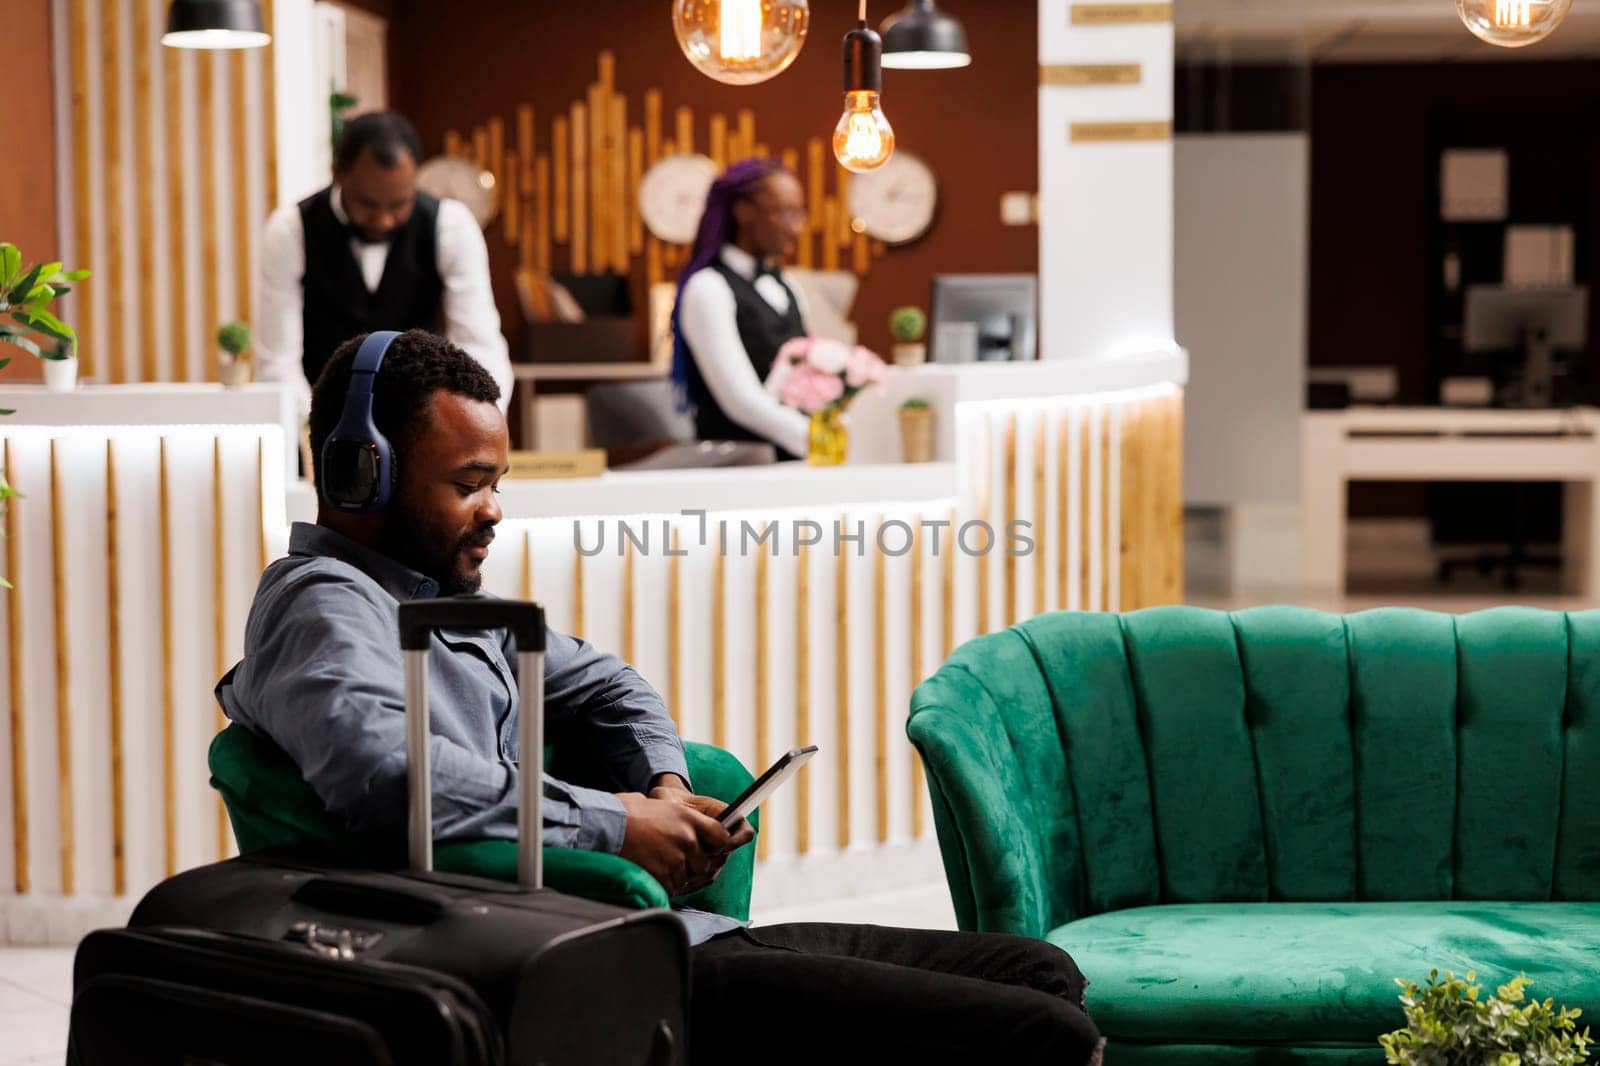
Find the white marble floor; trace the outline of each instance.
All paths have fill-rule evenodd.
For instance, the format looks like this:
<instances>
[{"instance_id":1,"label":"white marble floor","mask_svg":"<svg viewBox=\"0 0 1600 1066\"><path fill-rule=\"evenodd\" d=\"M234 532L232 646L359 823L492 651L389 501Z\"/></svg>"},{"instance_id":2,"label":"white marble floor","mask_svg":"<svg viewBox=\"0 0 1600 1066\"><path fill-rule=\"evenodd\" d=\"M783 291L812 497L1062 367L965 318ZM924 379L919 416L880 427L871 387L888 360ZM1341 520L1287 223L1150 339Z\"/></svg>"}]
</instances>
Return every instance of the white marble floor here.
<instances>
[{"instance_id":1,"label":"white marble floor","mask_svg":"<svg viewBox=\"0 0 1600 1066\"><path fill-rule=\"evenodd\" d=\"M72 982L72 948L20 948L0 947L0 1066L61 1065L65 1060ZM882 895L771 911L756 910L753 917L757 924L820 921L849 922L954 930L955 919L946 887L940 883Z\"/></svg>"}]
</instances>

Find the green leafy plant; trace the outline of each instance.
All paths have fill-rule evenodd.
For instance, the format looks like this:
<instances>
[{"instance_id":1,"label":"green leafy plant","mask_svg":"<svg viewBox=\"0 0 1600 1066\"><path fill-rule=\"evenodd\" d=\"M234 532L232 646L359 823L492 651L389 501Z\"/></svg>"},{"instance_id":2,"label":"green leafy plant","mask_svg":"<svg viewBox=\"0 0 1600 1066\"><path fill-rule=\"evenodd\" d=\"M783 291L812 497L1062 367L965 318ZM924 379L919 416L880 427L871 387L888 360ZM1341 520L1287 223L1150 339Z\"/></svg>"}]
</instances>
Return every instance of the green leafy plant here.
<instances>
[{"instance_id":1,"label":"green leafy plant","mask_svg":"<svg viewBox=\"0 0 1600 1066\"><path fill-rule=\"evenodd\" d=\"M220 327L216 336L217 344L235 360L244 356L249 350L252 339L251 330L247 323L236 321Z\"/></svg>"},{"instance_id":2,"label":"green leafy plant","mask_svg":"<svg viewBox=\"0 0 1600 1066\"><path fill-rule=\"evenodd\" d=\"M892 311L890 318L890 326L891 332L897 342L908 344L916 343L922 340L927 328L927 317L920 308L913 306L905 306Z\"/></svg>"},{"instance_id":3,"label":"green leafy plant","mask_svg":"<svg viewBox=\"0 0 1600 1066\"><path fill-rule=\"evenodd\" d=\"M1442 981L1438 970L1432 970L1425 987L1403 979L1395 979L1403 990L1400 999L1409 1025L1378 1038L1388 1063L1400 1066L1571 1066L1588 1060L1589 1030L1576 1031L1580 1010L1554 1007L1552 1000L1525 1002L1524 989L1532 984L1524 974L1499 987L1493 997L1483 998L1474 971L1461 980L1447 970Z\"/></svg>"},{"instance_id":4,"label":"green leafy plant","mask_svg":"<svg viewBox=\"0 0 1600 1066\"><path fill-rule=\"evenodd\" d=\"M332 152L336 156L346 122L345 113L359 102L358 98L341 91L335 90L329 94L330 126L330 144Z\"/></svg>"},{"instance_id":5,"label":"green leafy plant","mask_svg":"<svg viewBox=\"0 0 1600 1066\"><path fill-rule=\"evenodd\" d=\"M911 398L904 401L901 405L901 410L924 410L928 409L930 405L926 400L919 398Z\"/></svg>"},{"instance_id":6,"label":"green leafy plant","mask_svg":"<svg viewBox=\"0 0 1600 1066\"><path fill-rule=\"evenodd\" d=\"M77 341L75 330L48 310L50 302L70 291L71 284L89 277L88 270L63 271L60 261L24 267L20 251L11 243L0 243L0 343L13 345L41 358L66 359L74 353ZM10 362L0 359L0 370Z\"/></svg>"}]
</instances>

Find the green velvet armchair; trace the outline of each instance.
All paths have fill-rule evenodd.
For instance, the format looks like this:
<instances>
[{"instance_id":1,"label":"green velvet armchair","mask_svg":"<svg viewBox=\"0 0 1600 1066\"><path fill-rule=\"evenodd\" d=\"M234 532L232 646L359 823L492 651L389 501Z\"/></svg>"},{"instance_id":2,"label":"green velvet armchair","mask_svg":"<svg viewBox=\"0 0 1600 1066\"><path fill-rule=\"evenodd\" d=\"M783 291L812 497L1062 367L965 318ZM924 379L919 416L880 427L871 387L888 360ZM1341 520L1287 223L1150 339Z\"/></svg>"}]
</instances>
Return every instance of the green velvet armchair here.
<instances>
[{"instance_id":1,"label":"green velvet armchair","mask_svg":"<svg viewBox=\"0 0 1600 1066\"><path fill-rule=\"evenodd\" d=\"M944 865L961 927L1044 937L1072 953L1091 982L1087 1004L1109 1042L1108 1063L1373 1063L1381 1060L1374 1038L1404 1024L1393 978L1423 979L1431 968L1475 971L1489 987L1526 971L1534 994L1600 1017L1600 615L1506 608L1458 617L1392 608L1344 617L1291 607L1229 613L1162 607L1125 616L1054 613L968 643L915 692L907 731L926 764Z\"/></svg>"},{"instance_id":2,"label":"green velvet armchair","mask_svg":"<svg viewBox=\"0 0 1600 1066\"><path fill-rule=\"evenodd\" d=\"M355 836L327 811L288 755L270 741L232 723L213 739L209 756L212 786L222 795L240 850L247 852L278 846L309 847L354 858L371 858L370 844ZM545 885L565 893L631 908L667 907L669 900L661 884L639 866L616 855L569 849L545 848ZM670 902L739 919L748 919L753 879L755 848L753 843L731 855L716 882L700 892ZM433 860L438 870L510 881L516 878L516 842L502 840L437 843ZM752 782L752 775L728 752L704 744L685 744L691 779L699 792L730 802ZM758 829L758 814L750 822Z\"/></svg>"}]
</instances>

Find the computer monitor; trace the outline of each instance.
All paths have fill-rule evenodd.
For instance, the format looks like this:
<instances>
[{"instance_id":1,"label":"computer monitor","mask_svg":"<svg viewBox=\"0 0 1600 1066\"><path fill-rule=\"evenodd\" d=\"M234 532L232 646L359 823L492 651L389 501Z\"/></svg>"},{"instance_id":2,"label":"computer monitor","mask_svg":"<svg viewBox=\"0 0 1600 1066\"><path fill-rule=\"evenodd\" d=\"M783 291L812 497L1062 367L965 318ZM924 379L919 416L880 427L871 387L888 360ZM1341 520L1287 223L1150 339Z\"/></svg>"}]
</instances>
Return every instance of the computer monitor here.
<instances>
[{"instance_id":1,"label":"computer monitor","mask_svg":"<svg viewBox=\"0 0 1600 1066\"><path fill-rule=\"evenodd\" d=\"M943 362L997 362L1034 360L1037 353L1037 278L1032 274L990 274L982 275L940 275L933 278L931 299L932 341L930 359Z\"/></svg>"},{"instance_id":2,"label":"computer monitor","mask_svg":"<svg viewBox=\"0 0 1600 1066\"><path fill-rule=\"evenodd\" d=\"M1581 351L1587 344L1588 289L1583 286L1544 288L1510 288L1499 286L1473 285L1466 292L1463 348L1469 352L1521 351L1523 355L1522 385L1518 399L1524 407L1549 406L1554 392L1554 351Z\"/></svg>"}]
</instances>

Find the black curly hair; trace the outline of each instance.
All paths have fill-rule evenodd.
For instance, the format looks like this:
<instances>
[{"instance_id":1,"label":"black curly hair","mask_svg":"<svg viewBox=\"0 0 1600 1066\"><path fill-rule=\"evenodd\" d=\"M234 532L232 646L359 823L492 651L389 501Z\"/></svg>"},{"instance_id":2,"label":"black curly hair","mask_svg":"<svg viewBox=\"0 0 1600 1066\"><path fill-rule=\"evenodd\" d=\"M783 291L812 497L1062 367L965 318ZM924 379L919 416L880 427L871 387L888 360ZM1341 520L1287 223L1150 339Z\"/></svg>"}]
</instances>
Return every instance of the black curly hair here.
<instances>
[{"instance_id":1,"label":"black curly hair","mask_svg":"<svg viewBox=\"0 0 1600 1066\"><path fill-rule=\"evenodd\" d=\"M500 389L490 374L470 355L444 338L424 330L412 329L395 338L388 348L374 383L373 422L390 444L397 468L404 461L406 454L427 429L432 394L441 390L482 402L499 402ZM322 446L337 427L342 415L355 355L366 334L346 340L332 355L312 389L310 428L314 480L320 490Z\"/></svg>"}]
</instances>

